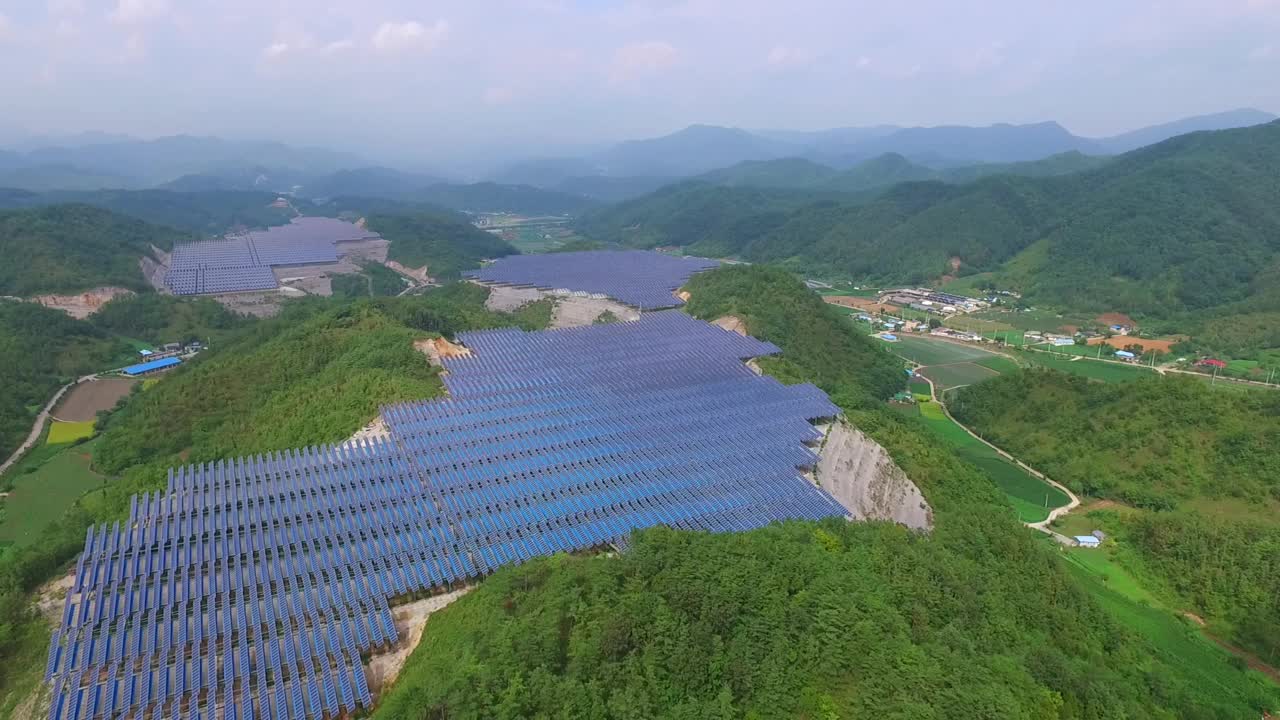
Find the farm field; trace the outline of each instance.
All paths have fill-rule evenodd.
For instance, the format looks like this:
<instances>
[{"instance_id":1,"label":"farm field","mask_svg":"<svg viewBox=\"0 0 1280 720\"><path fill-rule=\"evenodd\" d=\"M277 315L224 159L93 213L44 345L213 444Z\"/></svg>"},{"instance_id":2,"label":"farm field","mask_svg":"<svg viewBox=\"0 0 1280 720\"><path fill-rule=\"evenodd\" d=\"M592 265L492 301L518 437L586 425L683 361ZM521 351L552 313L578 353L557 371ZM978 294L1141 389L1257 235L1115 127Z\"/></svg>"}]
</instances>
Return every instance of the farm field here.
<instances>
[{"instance_id":1,"label":"farm field","mask_svg":"<svg viewBox=\"0 0 1280 720\"><path fill-rule=\"evenodd\" d=\"M1066 357L1035 352L1025 352L1022 357L1028 364L1052 369L1106 382L1125 382L1145 377L1155 371L1141 366L1082 359L1077 360Z\"/></svg>"},{"instance_id":2,"label":"farm field","mask_svg":"<svg viewBox=\"0 0 1280 720\"><path fill-rule=\"evenodd\" d=\"M1188 678L1202 686L1219 688L1222 693L1242 698L1255 697L1258 686L1268 681L1258 673L1242 674L1235 669L1235 662L1226 651L1215 645L1190 623L1159 603L1120 566L1109 559L1105 550L1064 550L1068 569L1086 591L1118 621L1131 631L1145 638L1166 661L1176 663L1186 671Z\"/></svg>"},{"instance_id":3,"label":"farm field","mask_svg":"<svg viewBox=\"0 0 1280 720\"><path fill-rule=\"evenodd\" d=\"M991 448L970 436L964 429L949 419L938 404L933 402L918 403L919 415L927 426L942 440L950 444L963 459L978 467L992 479L1006 496L1022 522L1038 522L1047 518L1049 510L1068 504L1069 498L1059 490L1041 481L999 455Z\"/></svg>"},{"instance_id":4,"label":"farm field","mask_svg":"<svg viewBox=\"0 0 1280 720\"><path fill-rule=\"evenodd\" d=\"M972 385L997 376L999 372L979 364L971 362L962 362L949 364L928 366L921 369L917 372L931 380L939 391L944 391L963 386Z\"/></svg>"},{"instance_id":5,"label":"farm field","mask_svg":"<svg viewBox=\"0 0 1280 720\"><path fill-rule=\"evenodd\" d=\"M47 443L51 445L65 444L74 442L81 439L92 437L96 421L92 420L81 422L67 422L52 420L47 436Z\"/></svg>"},{"instance_id":6,"label":"farm field","mask_svg":"<svg viewBox=\"0 0 1280 720\"><path fill-rule=\"evenodd\" d=\"M137 381L126 378L102 378L80 383L67 392L52 413L55 418L67 422L82 422L95 420L98 412L113 409L120 399L128 395Z\"/></svg>"},{"instance_id":7,"label":"farm field","mask_svg":"<svg viewBox=\"0 0 1280 720\"><path fill-rule=\"evenodd\" d=\"M42 528L63 515L80 496L102 486L103 477L89 469L94 441L83 445L65 448L51 456L42 455L25 460L13 469L13 487L8 497L4 499L4 512L0 524L0 545L22 545L38 537ZM35 468L27 473L26 468Z\"/></svg>"},{"instance_id":8,"label":"farm field","mask_svg":"<svg viewBox=\"0 0 1280 720\"><path fill-rule=\"evenodd\" d=\"M976 347L924 337L902 336L899 342L891 346L891 350L896 354L924 366L943 365L968 362L993 357L995 353Z\"/></svg>"}]
</instances>

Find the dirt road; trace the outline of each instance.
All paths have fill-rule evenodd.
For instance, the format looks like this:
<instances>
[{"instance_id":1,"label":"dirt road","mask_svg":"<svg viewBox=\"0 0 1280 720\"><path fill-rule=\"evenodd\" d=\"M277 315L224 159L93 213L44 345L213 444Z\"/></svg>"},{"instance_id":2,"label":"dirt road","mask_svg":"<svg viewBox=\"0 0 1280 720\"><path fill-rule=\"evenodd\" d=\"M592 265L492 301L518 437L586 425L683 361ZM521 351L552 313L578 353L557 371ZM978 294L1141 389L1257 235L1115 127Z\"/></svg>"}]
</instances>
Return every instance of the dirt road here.
<instances>
[{"instance_id":1,"label":"dirt road","mask_svg":"<svg viewBox=\"0 0 1280 720\"><path fill-rule=\"evenodd\" d=\"M95 379L97 375L88 375L61 387L43 408L36 418L33 428L28 437L0 467L0 476L19 460L34 446L39 439L45 423L49 417L53 409L67 391L80 383Z\"/></svg>"}]
</instances>

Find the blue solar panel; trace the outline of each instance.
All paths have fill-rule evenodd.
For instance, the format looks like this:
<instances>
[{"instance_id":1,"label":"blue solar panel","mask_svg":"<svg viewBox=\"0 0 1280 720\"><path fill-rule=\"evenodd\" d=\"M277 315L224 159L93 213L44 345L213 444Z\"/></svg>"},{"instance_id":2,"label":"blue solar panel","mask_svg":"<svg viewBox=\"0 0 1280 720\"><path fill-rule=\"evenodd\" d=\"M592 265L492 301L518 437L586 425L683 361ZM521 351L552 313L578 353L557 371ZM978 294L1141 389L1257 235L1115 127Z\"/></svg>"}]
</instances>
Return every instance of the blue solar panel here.
<instances>
[{"instance_id":1,"label":"blue solar panel","mask_svg":"<svg viewBox=\"0 0 1280 720\"><path fill-rule=\"evenodd\" d=\"M331 218L306 217L296 219L288 225L210 240L180 244L174 248L164 280L166 286L176 295L209 294L277 289L278 284L271 267L276 266L333 263L339 259L336 243L377 237L377 234L347 222Z\"/></svg>"},{"instance_id":2,"label":"blue solar panel","mask_svg":"<svg viewBox=\"0 0 1280 720\"><path fill-rule=\"evenodd\" d=\"M194 712L199 698L220 698L226 715L281 717L354 712L371 702L357 656L397 640L388 602L541 555L625 542L630 530L659 524L716 531L747 529L781 519L844 516L846 510L798 473L816 459L808 444L820 438L810 421L838 411L813 385L786 386L748 370L742 360L778 352L777 347L671 312L649 313L635 322L531 333L508 329L461 334L472 355L444 360L449 397L383 408L392 438L337 447L311 448L173 469L166 491L133 498L128 523L89 530L46 667L56 693L50 716L102 715L109 702L117 715ZM103 694L97 681L118 665L125 670L118 695Z\"/></svg>"},{"instance_id":3,"label":"blue solar panel","mask_svg":"<svg viewBox=\"0 0 1280 720\"><path fill-rule=\"evenodd\" d=\"M693 275L718 266L718 262L702 258L678 257L654 252L634 251L594 251L510 256L499 259L479 270L463 273L468 277L487 283L532 287L552 291L558 290L610 297L628 305L649 309L670 308L684 302L673 293Z\"/></svg>"}]
</instances>

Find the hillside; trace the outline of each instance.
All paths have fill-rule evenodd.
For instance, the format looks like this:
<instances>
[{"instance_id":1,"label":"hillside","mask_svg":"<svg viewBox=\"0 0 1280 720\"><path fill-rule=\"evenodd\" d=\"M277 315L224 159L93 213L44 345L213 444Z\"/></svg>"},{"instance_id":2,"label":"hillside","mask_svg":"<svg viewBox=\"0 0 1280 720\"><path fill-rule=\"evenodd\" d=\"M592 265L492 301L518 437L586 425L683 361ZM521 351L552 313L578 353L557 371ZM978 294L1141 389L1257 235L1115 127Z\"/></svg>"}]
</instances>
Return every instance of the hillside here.
<instances>
[{"instance_id":1,"label":"hillside","mask_svg":"<svg viewBox=\"0 0 1280 720\"><path fill-rule=\"evenodd\" d=\"M1136 510L1112 519L1112 525L1137 552L1141 568L1237 642L1275 660L1280 644L1280 577L1275 564L1280 554L1280 527L1274 523L1280 500L1280 393L1224 390L1192 378L1157 377L1119 385L1092 384L1079 377L1047 372L1011 374L960 391L950 406L957 418L1048 475L1090 496L1115 500Z\"/></svg>"},{"instance_id":2,"label":"hillside","mask_svg":"<svg viewBox=\"0 0 1280 720\"><path fill-rule=\"evenodd\" d=\"M516 249L496 236L478 229L469 223L438 214L418 213L397 215L387 214L369 215L367 226L391 242L387 258L413 268L426 267L433 278L455 278L461 271L479 267L481 259L494 258L517 253Z\"/></svg>"},{"instance_id":3,"label":"hillside","mask_svg":"<svg viewBox=\"0 0 1280 720\"><path fill-rule=\"evenodd\" d=\"M899 374L899 363L830 312L793 277L764 267L733 267L698 275L689 283L691 312L706 316L733 310L752 330L782 346L783 356L763 366L786 381L814 380L846 406L851 420L885 446L938 510L935 530L921 535L888 523L792 523L734 535L684 533L661 528L639 533L628 553L590 557L559 555L500 570L467 596L433 617L403 673L374 714L374 718L607 717L666 718L704 717L1099 718L1248 717L1280 701L1276 690L1232 667L1206 642L1187 635L1171 618L1157 619L1154 628L1132 626L1103 606L1046 546L1013 521L989 478L941 448L918 426L870 399L879 394L879 372Z\"/></svg>"},{"instance_id":4,"label":"hillside","mask_svg":"<svg viewBox=\"0 0 1280 720\"><path fill-rule=\"evenodd\" d=\"M221 235L235 226L264 227L288 223L295 213L290 209L270 206L278 197L272 192L229 190L104 190L80 192L62 190L40 193L11 190L0 192L0 208L29 208L72 203L94 206L156 224L210 236Z\"/></svg>"},{"instance_id":5,"label":"hillside","mask_svg":"<svg viewBox=\"0 0 1280 720\"><path fill-rule=\"evenodd\" d=\"M990 176L968 184L910 183L896 186L870 201L833 203L828 196L804 201L770 191L765 198L750 198L743 190L682 185L614 206L584 218L578 228L593 239L639 246L682 245L697 253L738 256L751 261L783 261L808 271L888 282L934 282L941 274L995 271L1000 282L1022 290L1033 301L1070 304L1089 310L1115 310L1160 317L1242 301L1266 290L1268 273L1280 259L1280 122L1256 127L1183 136L1121 156L1094 169L1057 177Z\"/></svg>"},{"instance_id":6,"label":"hillside","mask_svg":"<svg viewBox=\"0 0 1280 720\"><path fill-rule=\"evenodd\" d=\"M466 212L510 212L532 215L552 215L577 214L597 203L584 195L517 184L501 184L490 182L467 184L448 183L436 177L402 172L381 166L341 171L309 181L303 187L303 195L312 198L355 197L380 198L409 203L419 203Z\"/></svg>"},{"instance_id":7,"label":"hillside","mask_svg":"<svg viewBox=\"0 0 1280 720\"><path fill-rule=\"evenodd\" d=\"M61 385L81 375L104 368L113 358L130 356L131 346L90 323L73 319L63 312L35 304L0 300L0 389L0 460L7 459L31 431L36 414Z\"/></svg>"},{"instance_id":8,"label":"hillside","mask_svg":"<svg viewBox=\"0 0 1280 720\"><path fill-rule=\"evenodd\" d=\"M0 212L0 254L5 260L0 266L0 295L29 296L44 293L74 293L100 286L118 286L141 291L149 289L139 267L139 258L152 253L152 245L166 251L176 242L188 238L184 233L85 205L59 205L35 209Z\"/></svg>"}]
</instances>

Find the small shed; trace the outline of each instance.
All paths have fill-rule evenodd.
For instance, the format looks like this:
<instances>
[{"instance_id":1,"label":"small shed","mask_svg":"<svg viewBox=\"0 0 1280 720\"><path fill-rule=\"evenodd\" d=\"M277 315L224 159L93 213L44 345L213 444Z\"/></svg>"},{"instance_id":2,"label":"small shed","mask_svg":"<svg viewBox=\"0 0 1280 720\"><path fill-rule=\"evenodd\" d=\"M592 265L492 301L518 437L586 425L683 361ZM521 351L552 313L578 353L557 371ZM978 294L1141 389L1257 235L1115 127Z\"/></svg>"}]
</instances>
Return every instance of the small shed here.
<instances>
[{"instance_id":1,"label":"small shed","mask_svg":"<svg viewBox=\"0 0 1280 720\"><path fill-rule=\"evenodd\" d=\"M1075 536L1074 539L1078 547L1095 548L1099 547L1102 541L1098 538L1092 535L1083 535L1081 536Z\"/></svg>"},{"instance_id":2,"label":"small shed","mask_svg":"<svg viewBox=\"0 0 1280 720\"><path fill-rule=\"evenodd\" d=\"M1115 354L1116 357L1121 359L1130 360L1136 358L1135 354L1129 351L1122 350L1118 350Z\"/></svg>"}]
</instances>

